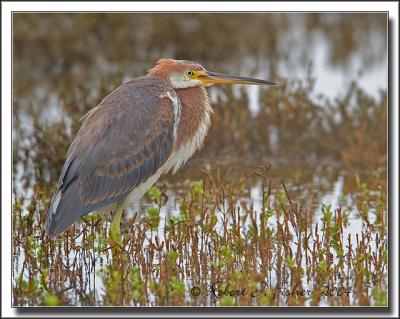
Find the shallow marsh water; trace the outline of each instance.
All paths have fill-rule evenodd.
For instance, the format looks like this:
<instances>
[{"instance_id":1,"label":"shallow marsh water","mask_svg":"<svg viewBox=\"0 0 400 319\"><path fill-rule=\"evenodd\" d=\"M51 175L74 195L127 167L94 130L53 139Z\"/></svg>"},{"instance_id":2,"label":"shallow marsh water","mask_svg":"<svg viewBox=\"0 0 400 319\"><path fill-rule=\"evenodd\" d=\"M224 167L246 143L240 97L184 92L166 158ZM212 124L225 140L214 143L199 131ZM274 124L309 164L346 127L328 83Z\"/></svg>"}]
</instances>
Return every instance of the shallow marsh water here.
<instances>
[{"instance_id":1,"label":"shallow marsh water","mask_svg":"<svg viewBox=\"0 0 400 319\"><path fill-rule=\"evenodd\" d=\"M14 17L13 194L13 300L15 306L56 305L332 305L338 306L371 305L384 306L387 302L387 193L386 160L387 82L385 17L378 15L267 14L263 15L195 15L83 15L19 14ZM43 220L69 144L79 126L79 118L118 85L140 74L162 55L202 62L211 70L277 80L282 85L277 89L253 87L213 88L209 90L215 109L211 129L204 148L175 175L164 176L149 194L124 214L124 253L113 255L106 239L111 216L88 216L53 243L43 235ZM201 32L207 32L202 37L207 50L190 41ZM275 31L256 36L253 30L257 29ZM251 27L242 27L242 19L252 21ZM303 289L311 293L301 295Z\"/></svg>"}]
</instances>

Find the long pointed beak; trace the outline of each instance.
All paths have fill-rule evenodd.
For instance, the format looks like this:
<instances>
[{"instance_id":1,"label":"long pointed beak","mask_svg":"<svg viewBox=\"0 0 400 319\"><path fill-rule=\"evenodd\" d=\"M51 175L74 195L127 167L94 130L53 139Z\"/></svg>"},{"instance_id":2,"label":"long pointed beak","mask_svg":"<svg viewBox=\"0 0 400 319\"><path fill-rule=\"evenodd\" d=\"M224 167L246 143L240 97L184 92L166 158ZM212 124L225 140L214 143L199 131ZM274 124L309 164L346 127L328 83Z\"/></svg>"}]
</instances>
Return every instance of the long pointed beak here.
<instances>
[{"instance_id":1,"label":"long pointed beak","mask_svg":"<svg viewBox=\"0 0 400 319\"><path fill-rule=\"evenodd\" d=\"M205 71L205 72L199 75L198 78L200 80L206 85L219 84L241 84L262 85L278 85L276 83L264 80L253 78L247 77L233 76L209 71Z\"/></svg>"}]
</instances>

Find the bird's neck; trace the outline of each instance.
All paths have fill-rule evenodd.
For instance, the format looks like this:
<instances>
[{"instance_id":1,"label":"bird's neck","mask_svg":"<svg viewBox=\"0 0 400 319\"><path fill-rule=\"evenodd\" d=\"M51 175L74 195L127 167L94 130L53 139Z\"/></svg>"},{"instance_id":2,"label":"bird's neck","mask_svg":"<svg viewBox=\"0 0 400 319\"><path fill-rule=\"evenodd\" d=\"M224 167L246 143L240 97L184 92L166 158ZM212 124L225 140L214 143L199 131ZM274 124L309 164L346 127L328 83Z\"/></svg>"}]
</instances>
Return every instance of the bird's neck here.
<instances>
[{"instance_id":1,"label":"bird's neck","mask_svg":"<svg viewBox=\"0 0 400 319\"><path fill-rule=\"evenodd\" d=\"M180 119L177 131L177 139L175 144L175 148L178 149L192 143L194 150L201 146L202 146L204 138L210 126L210 118L212 110L207 92L204 87L191 87L193 88L177 89L175 90L180 100L182 106Z\"/></svg>"}]
</instances>

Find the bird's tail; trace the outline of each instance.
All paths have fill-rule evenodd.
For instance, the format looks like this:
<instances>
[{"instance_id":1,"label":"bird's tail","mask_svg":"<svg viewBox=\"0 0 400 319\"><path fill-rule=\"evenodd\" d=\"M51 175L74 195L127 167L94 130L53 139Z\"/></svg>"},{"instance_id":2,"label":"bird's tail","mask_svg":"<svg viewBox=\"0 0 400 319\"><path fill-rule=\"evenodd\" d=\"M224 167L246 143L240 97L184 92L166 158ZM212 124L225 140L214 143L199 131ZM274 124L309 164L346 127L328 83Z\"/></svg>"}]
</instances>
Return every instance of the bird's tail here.
<instances>
[{"instance_id":1,"label":"bird's tail","mask_svg":"<svg viewBox=\"0 0 400 319\"><path fill-rule=\"evenodd\" d=\"M48 211L48 213L45 225L46 233L49 237L54 238L56 237L65 231L77 220L84 215L98 208L98 205L84 205L80 199L77 180L76 180L68 184L66 188L59 187L53 196Z\"/></svg>"},{"instance_id":2,"label":"bird's tail","mask_svg":"<svg viewBox=\"0 0 400 319\"><path fill-rule=\"evenodd\" d=\"M50 205L48 209L48 212L45 224L45 234L50 237L53 238L57 237L60 234L55 234L51 232L52 226L52 222L53 222L57 212L57 208L60 202L61 198L61 189L57 189L56 193L53 196Z\"/></svg>"},{"instance_id":3,"label":"bird's tail","mask_svg":"<svg viewBox=\"0 0 400 319\"><path fill-rule=\"evenodd\" d=\"M77 190L78 183L70 183L66 189L58 188L56 192L53 196L49 208L45 226L47 235L52 238L55 238L63 232L79 218L83 215L89 211L84 211L85 207L80 202Z\"/></svg>"}]
</instances>

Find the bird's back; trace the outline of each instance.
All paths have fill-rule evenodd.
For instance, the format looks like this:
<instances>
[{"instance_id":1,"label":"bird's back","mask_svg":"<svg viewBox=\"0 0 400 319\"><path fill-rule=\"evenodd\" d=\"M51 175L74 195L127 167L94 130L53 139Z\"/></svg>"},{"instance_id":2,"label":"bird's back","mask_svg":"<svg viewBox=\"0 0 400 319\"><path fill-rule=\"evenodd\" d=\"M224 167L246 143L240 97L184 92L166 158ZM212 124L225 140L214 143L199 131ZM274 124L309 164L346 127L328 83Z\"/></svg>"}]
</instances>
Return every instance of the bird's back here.
<instances>
[{"instance_id":1,"label":"bird's back","mask_svg":"<svg viewBox=\"0 0 400 319\"><path fill-rule=\"evenodd\" d=\"M67 154L67 158L61 173L57 190L51 202L46 222L46 232L52 236L56 236L65 230L80 217L94 210L122 200L137 186L144 182L158 170L167 160L171 154L174 146L175 106L165 94L173 91L164 81L156 77L145 76L134 80L123 85L104 98L100 104L89 112L84 118L80 129L74 139Z\"/></svg>"}]
</instances>

